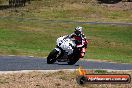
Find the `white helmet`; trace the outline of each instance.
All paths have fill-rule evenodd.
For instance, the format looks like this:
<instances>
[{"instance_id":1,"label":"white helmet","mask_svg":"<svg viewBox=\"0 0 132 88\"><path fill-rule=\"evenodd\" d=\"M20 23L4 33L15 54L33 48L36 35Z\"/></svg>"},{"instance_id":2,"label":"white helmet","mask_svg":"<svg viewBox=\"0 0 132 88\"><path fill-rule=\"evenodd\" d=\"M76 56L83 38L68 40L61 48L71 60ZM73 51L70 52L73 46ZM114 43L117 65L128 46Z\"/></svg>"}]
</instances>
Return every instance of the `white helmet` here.
<instances>
[{"instance_id":1,"label":"white helmet","mask_svg":"<svg viewBox=\"0 0 132 88\"><path fill-rule=\"evenodd\" d=\"M82 32L82 27L79 26L75 28L75 31L79 31Z\"/></svg>"},{"instance_id":2,"label":"white helmet","mask_svg":"<svg viewBox=\"0 0 132 88\"><path fill-rule=\"evenodd\" d=\"M82 27L78 26L79 27L76 27L74 32L76 35L80 35L82 32Z\"/></svg>"}]
</instances>

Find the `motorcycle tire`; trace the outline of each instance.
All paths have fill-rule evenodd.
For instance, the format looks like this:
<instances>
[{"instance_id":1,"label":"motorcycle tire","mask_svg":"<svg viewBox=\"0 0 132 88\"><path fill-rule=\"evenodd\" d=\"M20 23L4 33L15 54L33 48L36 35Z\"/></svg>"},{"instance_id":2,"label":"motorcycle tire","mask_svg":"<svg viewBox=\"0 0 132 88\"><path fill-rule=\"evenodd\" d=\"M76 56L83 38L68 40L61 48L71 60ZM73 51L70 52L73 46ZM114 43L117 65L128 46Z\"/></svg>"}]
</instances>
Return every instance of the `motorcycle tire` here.
<instances>
[{"instance_id":1,"label":"motorcycle tire","mask_svg":"<svg viewBox=\"0 0 132 88\"><path fill-rule=\"evenodd\" d=\"M54 50L51 51L47 58L47 64L52 64L56 62L56 58L58 53L58 51L54 49Z\"/></svg>"},{"instance_id":2,"label":"motorcycle tire","mask_svg":"<svg viewBox=\"0 0 132 88\"><path fill-rule=\"evenodd\" d=\"M68 65L73 65L80 59L76 57L77 58L72 57L74 58L69 59L68 63L67 61Z\"/></svg>"}]
</instances>

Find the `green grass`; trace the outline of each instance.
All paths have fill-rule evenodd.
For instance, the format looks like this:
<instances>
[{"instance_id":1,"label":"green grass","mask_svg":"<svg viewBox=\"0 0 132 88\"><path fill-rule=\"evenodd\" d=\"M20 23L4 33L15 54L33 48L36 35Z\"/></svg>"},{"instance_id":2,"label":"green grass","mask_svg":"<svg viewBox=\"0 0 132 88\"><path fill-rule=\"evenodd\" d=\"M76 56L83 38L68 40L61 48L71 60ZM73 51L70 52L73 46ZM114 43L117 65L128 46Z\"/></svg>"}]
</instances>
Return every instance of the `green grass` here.
<instances>
[{"instance_id":1,"label":"green grass","mask_svg":"<svg viewBox=\"0 0 132 88\"><path fill-rule=\"evenodd\" d=\"M111 60L121 62L131 62L132 54L131 55L132 49L132 43L131 41L132 35L131 36L132 32L131 27L132 29L132 27L124 26L110 26L106 25L108 26L96 26L92 27L89 31L89 34L88 35L92 38L91 40L91 44L89 50L90 51L92 52L88 52L91 59L92 58L101 59L105 58L107 60ZM95 55L96 53L96 57Z\"/></svg>"},{"instance_id":2,"label":"green grass","mask_svg":"<svg viewBox=\"0 0 132 88\"><path fill-rule=\"evenodd\" d=\"M42 21L41 22L38 20L18 20L14 19L10 18L12 19L0 19L0 54L3 55L11 54L18 55L32 55L38 57L46 57L51 50L55 47L56 40L59 36L69 34L73 32L74 27L79 25L80 24L68 23L53 23ZM113 61L126 63L132 63L132 40L131 42L132 36L132 26L126 26L106 25L90 25L82 24L79 26L83 26L84 28L84 32L88 39L89 39L89 43L87 51L85 58L90 59L95 59Z\"/></svg>"}]
</instances>

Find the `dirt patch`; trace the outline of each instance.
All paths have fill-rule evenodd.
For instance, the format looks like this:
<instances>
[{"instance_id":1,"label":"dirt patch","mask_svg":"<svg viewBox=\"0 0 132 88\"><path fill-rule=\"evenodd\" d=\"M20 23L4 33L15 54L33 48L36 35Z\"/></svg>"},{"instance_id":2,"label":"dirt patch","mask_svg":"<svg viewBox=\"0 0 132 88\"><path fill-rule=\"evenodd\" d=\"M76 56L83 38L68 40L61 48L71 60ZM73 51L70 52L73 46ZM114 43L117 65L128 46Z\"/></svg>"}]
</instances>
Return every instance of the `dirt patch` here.
<instances>
[{"instance_id":1,"label":"dirt patch","mask_svg":"<svg viewBox=\"0 0 132 88\"><path fill-rule=\"evenodd\" d=\"M75 80L75 75L73 73L67 72L66 73L62 71L58 71L60 72L51 73L47 74L48 73L38 72L34 72L24 73L20 73L10 74L0 75L0 84L1 88L58 88L58 87L62 88L66 87L64 88L72 88L74 87L79 88L81 87L77 87L77 84Z\"/></svg>"},{"instance_id":2,"label":"dirt patch","mask_svg":"<svg viewBox=\"0 0 132 88\"><path fill-rule=\"evenodd\" d=\"M77 72L60 71L52 73L36 72L22 73L6 74L1 74L0 77L0 87L3 88L97 88L95 87L100 88L125 88L125 87L127 88L131 88L132 84L132 83L128 84L87 84L82 86L78 84L77 84L76 80ZM132 77L132 72L124 71L125 72L121 71L123 72L116 71L112 71L114 72L107 72L112 74L114 73L127 74L131 74Z\"/></svg>"}]
</instances>

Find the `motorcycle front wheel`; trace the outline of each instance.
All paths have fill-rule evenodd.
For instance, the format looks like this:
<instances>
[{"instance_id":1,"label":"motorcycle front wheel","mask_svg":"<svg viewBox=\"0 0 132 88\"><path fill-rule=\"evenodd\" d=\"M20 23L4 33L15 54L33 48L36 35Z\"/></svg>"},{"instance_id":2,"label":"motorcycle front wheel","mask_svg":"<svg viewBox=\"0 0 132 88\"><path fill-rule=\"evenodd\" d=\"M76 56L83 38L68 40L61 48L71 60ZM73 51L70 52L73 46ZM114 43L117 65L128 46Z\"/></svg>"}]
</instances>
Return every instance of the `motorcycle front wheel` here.
<instances>
[{"instance_id":1,"label":"motorcycle front wheel","mask_svg":"<svg viewBox=\"0 0 132 88\"><path fill-rule=\"evenodd\" d=\"M58 51L54 49L54 50L51 51L47 58L47 64L52 64L56 62L56 58L57 58Z\"/></svg>"}]
</instances>

